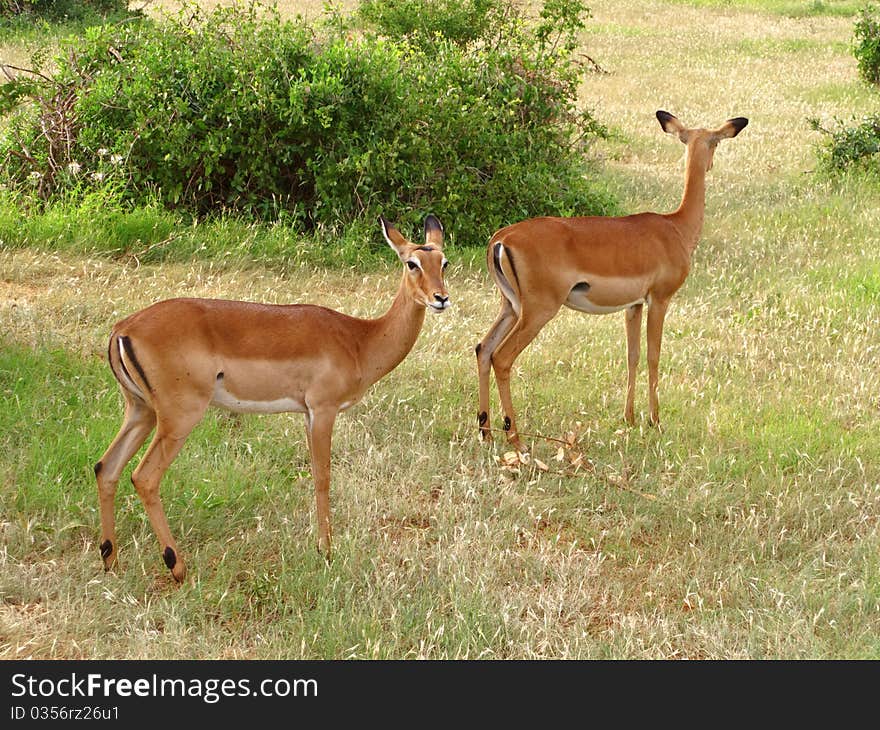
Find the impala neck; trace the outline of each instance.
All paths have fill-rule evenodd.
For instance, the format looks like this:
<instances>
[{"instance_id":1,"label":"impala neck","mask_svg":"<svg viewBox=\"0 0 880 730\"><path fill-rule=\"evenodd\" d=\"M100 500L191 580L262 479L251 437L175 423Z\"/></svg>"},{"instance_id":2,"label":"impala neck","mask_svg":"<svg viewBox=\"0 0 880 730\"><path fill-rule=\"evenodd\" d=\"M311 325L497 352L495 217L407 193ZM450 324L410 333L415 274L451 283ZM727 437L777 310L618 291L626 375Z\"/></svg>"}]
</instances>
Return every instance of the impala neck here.
<instances>
[{"instance_id":1,"label":"impala neck","mask_svg":"<svg viewBox=\"0 0 880 730\"><path fill-rule=\"evenodd\" d=\"M406 284L406 272L404 272L398 292L391 306L384 316L374 320L369 320L369 326L362 345L364 377L372 384L394 369L407 355L413 347L421 329L425 318L425 308L415 303L407 291Z\"/></svg>"},{"instance_id":2,"label":"impala neck","mask_svg":"<svg viewBox=\"0 0 880 730\"><path fill-rule=\"evenodd\" d=\"M685 188L680 206L672 215L682 230L684 244L689 255L693 253L699 241L704 218L705 204L705 180L708 161L703 154L694 154L692 149L688 147Z\"/></svg>"}]
</instances>

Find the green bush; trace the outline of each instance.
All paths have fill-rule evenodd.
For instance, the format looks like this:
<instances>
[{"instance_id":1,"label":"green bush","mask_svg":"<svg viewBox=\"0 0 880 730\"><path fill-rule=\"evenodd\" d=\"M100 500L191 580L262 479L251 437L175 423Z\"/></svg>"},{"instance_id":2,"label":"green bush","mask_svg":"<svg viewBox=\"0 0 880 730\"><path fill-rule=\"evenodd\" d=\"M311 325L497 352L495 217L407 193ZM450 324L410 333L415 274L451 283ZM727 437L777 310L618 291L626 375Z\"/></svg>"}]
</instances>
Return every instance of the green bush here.
<instances>
[{"instance_id":1,"label":"green bush","mask_svg":"<svg viewBox=\"0 0 880 730\"><path fill-rule=\"evenodd\" d=\"M859 17L854 27L854 37L853 54L857 60L859 74L866 82L876 85L880 84L880 18L875 7L870 4L861 9Z\"/></svg>"},{"instance_id":2,"label":"green bush","mask_svg":"<svg viewBox=\"0 0 880 730\"><path fill-rule=\"evenodd\" d=\"M834 175L850 171L880 173L880 114L873 114L846 125L838 120L836 129L827 129L816 119L808 119L811 128L824 134L825 138L819 145L818 152L821 168ZM880 18L875 7L869 4L862 8L854 27L853 54L857 61L859 74L866 82L876 85L880 84Z\"/></svg>"},{"instance_id":3,"label":"green bush","mask_svg":"<svg viewBox=\"0 0 880 730\"><path fill-rule=\"evenodd\" d=\"M587 111L577 108L576 92L583 73L571 54L585 8L573 0L549 0L535 28L495 12L480 41L432 35L429 51L407 38L384 38L369 30L351 31L348 18L333 17L319 27L282 19L273 11L253 4L202 12L191 6L161 24L143 22L89 28L83 37L63 43L52 78L30 75L0 88L0 100L14 112L0 141L4 183L22 196L51 202L110 184L128 201L160 200L165 206L195 213L240 212L261 220L288 220L301 228L338 231L382 212L414 226L429 209L441 217L463 242L482 243L495 227L530 215L608 212L613 203L594 183L584 152L589 141L605 132Z\"/></svg>"},{"instance_id":4,"label":"green bush","mask_svg":"<svg viewBox=\"0 0 880 730\"><path fill-rule=\"evenodd\" d=\"M821 165L827 171L833 174L841 173L851 170L875 173L880 173L880 114L866 116L862 121L851 126L840 125L837 129L830 130L822 127L818 120L812 118L809 123L813 129L822 132L826 137L825 141L820 145L819 154Z\"/></svg>"},{"instance_id":5,"label":"green bush","mask_svg":"<svg viewBox=\"0 0 880 730\"><path fill-rule=\"evenodd\" d=\"M486 37L490 28L503 26L517 17L511 2L507 0L362 0L359 9L360 17L385 36L396 39L408 38L415 44L431 49L438 35L458 45L465 45Z\"/></svg>"}]
</instances>

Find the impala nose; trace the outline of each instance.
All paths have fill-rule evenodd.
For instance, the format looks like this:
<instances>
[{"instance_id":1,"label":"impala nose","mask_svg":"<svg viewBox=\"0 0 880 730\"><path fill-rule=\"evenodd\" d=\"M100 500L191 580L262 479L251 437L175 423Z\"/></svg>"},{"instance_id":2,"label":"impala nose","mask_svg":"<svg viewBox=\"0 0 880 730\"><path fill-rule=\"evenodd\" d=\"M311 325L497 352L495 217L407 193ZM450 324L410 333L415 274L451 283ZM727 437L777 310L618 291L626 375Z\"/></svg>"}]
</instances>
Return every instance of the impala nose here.
<instances>
[{"instance_id":1,"label":"impala nose","mask_svg":"<svg viewBox=\"0 0 880 730\"><path fill-rule=\"evenodd\" d=\"M449 295L442 295L438 293L434 294L435 303L432 303L432 305L435 309L440 310L450 307L449 300Z\"/></svg>"}]
</instances>

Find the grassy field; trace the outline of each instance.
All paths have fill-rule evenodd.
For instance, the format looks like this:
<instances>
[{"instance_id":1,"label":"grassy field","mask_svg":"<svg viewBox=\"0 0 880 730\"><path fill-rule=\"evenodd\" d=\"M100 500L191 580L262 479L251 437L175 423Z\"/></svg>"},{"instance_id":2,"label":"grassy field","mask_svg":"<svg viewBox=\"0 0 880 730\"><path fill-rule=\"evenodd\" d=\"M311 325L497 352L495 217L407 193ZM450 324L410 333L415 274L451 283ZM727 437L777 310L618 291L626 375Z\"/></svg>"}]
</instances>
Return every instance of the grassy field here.
<instances>
[{"instance_id":1,"label":"grassy field","mask_svg":"<svg viewBox=\"0 0 880 730\"><path fill-rule=\"evenodd\" d=\"M671 304L664 337L660 387L662 430L647 426L646 367L640 369L636 428L624 427L625 348L623 314L594 318L564 310L518 360L513 386L522 430L571 441L572 449L534 438L531 465L507 467L503 442L488 448L477 441L477 370L472 349L497 314L498 298L477 254L449 248L451 311L428 320L410 356L338 422L334 434L331 498L336 553L328 566L317 553L312 486L301 416L207 416L162 483L165 510L191 573L179 588L163 565L144 510L125 475L117 499L121 570L104 574L99 556L97 498L92 468L119 427L122 401L103 355L111 323L160 298L185 295L324 304L360 316L378 316L389 305L401 272L389 250L386 269L320 268L294 256L285 266L249 260L246 254L156 262L106 254L114 242L94 241L94 254L50 250L51 231L34 248L0 249L0 658L666 658L723 659L880 658L880 193L865 181L824 182L816 175L810 115L829 123L877 108L877 94L859 83L849 47L854 3L595 0L582 48L609 73L590 76L582 100L618 133L599 150L625 211L672 210L683 187L683 145L662 133L653 113L662 107L693 126L716 126L729 116L749 117L744 133L720 146L709 174L705 230L689 278Z\"/></svg>"}]
</instances>

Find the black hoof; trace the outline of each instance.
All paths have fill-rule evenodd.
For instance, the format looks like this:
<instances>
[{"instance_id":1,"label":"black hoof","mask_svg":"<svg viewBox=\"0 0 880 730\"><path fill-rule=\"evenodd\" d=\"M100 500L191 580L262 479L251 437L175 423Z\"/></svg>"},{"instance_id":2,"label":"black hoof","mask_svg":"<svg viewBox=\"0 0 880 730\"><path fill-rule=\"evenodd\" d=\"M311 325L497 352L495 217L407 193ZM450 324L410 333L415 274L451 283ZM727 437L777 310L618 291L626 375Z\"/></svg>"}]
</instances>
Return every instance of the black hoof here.
<instances>
[{"instance_id":1,"label":"black hoof","mask_svg":"<svg viewBox=\"0 0 880 730\"><path fill-rule=\"evenodd\" d=\"M168 545L163 552L163 559L168 569L172 570L176 564L177 560L176 555L173 549Z\"/></svg>"},{"instance_id":2,"label":"black hoof","mask_svg":"<svg viewBox=\"0 0 880 730\"><path fill-rule=\"evenodd\" d=\"M100 551L102 559L106 560L113 552L113 547L112 542L108 539L103 542L100 546Z\"/></svg>"}]
</instances>

